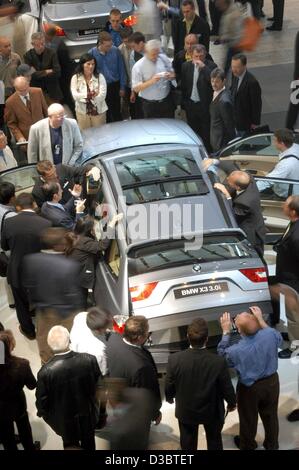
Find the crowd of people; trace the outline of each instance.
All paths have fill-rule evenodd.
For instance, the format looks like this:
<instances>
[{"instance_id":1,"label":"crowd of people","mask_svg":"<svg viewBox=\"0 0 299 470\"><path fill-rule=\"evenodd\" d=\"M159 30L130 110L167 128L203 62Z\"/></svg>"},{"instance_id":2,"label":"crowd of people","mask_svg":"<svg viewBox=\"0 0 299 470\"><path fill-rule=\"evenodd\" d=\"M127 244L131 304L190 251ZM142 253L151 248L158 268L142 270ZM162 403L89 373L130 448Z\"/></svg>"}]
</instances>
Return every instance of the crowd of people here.
<instances>
[{"instance_id":1,"label":"crowd of people","mask_svg":"<svg viewBox=\"0 0 299 470\"><path fill-rule=\"evenodd\" d=\"M64 448L95 449L94 431L106 425L111 448L115 450L147 449L151 422L161 423L161 396L156 365L145 345L149 336L149 323L143 316L132 316L126 321L123 336L111 330L113 313L95 305L93 294L96 264L105 254L122 213L101 224L96 215L97 198L89 194L86 181L90 175L98 182L101 176L95 165L73 166L83 151L82 130L125 119L174 118L177 105L185 111L187 123L202 140L210 155L203 163L206 170L221 165L217 157L221 149L234 137L247 135L261 124L262 97L259 82L247 68L247 57L238 46L242 33L243 5L229 0L209 1L212 31L209 25L204 1L153 2L149 5L140 0L140 19L134 32L122 24L121 11L113 8L105 31L99 33L97 45L81 56L75 71L62 40L56 38L52 28L31 35L32 48L21 56L11 50L11 41L6 37L0 37L0 84L4 93L0 109L0 170L8 169L24 163L35 163L38 175L32 193L16 194L16 189L11 182L0 182L0 231L1 247L6 258L5 284L9 305L16 310L21 335L37 342L42 366L36 380L32 373L28 360L13 356L15 341L12 333L1 325L0 340L5 352L5 363L0 365L0 440L6 450L16 450L15 421L23 448L31 450L39 448L32 435L23 388L36 389L36 412L62 439ZM264 449L278 449L278 350L283 340L274 327L279 318L273 317L271 327L266 324L258 307L254 306L232 319L227 311L220 318L223 335L216 355L207 350L208 326L200 317L188 326L187 337L191 347L169 357L165 386L165 399L171 404L175 398L175 411L179 424L181 449L187 451L197 450L198 424L204 424L208 449L223 449L221 433L225 417L224 400L230 413L238 406L240 432L234 441L239 449L255 449L258 414L265 429ZM293 195L285 201L284 210L291 223L276 245L278 256L276 275L271 286L275 312L281 291L285 293L290 339L299 339L298 284L299 196ZM263 256L266 229L261 210L259 191L269 189L257 186L250 174L237 170L229 172L225 184L216 183L215 188L229 200L237 221L258 253ZM280 153L280 158L270 177L292 177L299 172L299 151L291 131L281 128L275 132L275 144ZM211 35L226 45L227 53L223 68L218 67L209 53ZM160 42L162 29L166 38L172 36L175 54L172 61ZM281 7L273 0L275 10L272 31L282 28ZM259 20L262 16L262 0L251 0L253 14ZM233 321L241 335L239 344L230 345ZM236 394L228 370L231 366L239 373ZM298 409L288 416L289 421L298 421ZM65 116L64 103L77 119ZM112 419L107 421L108 402L113 411ZM7 144L8 139L17 150L15 157ZM289 349L280 352L282 358L292 355ZM273 189L278 196L283 196L277 183ZM148 11L155 20L150 28Z\"/></svg>"}]
</instances>

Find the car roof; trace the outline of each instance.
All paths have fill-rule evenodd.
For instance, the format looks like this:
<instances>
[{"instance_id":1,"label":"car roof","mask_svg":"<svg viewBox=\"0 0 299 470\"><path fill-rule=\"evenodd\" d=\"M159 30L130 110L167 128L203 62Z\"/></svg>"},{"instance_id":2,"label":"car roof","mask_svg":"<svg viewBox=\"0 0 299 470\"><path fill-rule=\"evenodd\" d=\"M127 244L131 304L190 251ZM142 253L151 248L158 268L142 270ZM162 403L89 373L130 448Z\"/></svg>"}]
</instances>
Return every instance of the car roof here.
<instances>
[{"instance_id":1,"label":"car roof","mask_svg":"<svg viewBox=\"0 0 299 470\"><path fill-rule=\"evenodd\" d=\"M84 141L84 151L82 159L80 159L80 163L82 163L90 158L100 154L106 154L115 150L147 145L160 144L165 144L202 145L201 141L188 125L183 121L171 119L144 119L140 120L134 120L118 122L107 124L98 128L91 128L86 130L82 133Z\"/></svg>"}]
</instances>

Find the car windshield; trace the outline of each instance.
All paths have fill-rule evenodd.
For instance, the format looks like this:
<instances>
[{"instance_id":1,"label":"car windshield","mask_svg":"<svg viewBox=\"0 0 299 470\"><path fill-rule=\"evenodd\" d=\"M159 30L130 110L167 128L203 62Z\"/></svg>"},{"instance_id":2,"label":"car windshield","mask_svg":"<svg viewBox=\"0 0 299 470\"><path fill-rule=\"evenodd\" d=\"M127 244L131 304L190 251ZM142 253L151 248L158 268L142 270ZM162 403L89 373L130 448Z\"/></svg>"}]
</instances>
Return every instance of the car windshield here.
<instances>
[{"instance_id":1,"label":"car windshield","mask_svg":"<svg viewBox=\"0 0 299 470\"><path fill-rule=\"evenodd\" d=\"M245 240L241 240L236 235L210 236L204 236L202 246L195 249L192 246L192 241L180 240L169 240L153 244L144 245L140 247L133 248L129 251L128 256L129 275L132 276L162 269L188 264L237 259L251 258L256 256L255 252L251 249Z\"/></svg>"},{"instance_id":2,"label":"car windshield","mask_svg":"<svg viewBox=\"0 0 299 470\"><path fill-rule=\"evenodd\" d=\"M201 195L206 194L210 191L203 179L200 169L191 152L186 149L181 150L166 151L158 153L127 157L118 159L115 164L116 169L121 186L128 205L161 200L192 195Z\"/></svg>"}]
</instances>

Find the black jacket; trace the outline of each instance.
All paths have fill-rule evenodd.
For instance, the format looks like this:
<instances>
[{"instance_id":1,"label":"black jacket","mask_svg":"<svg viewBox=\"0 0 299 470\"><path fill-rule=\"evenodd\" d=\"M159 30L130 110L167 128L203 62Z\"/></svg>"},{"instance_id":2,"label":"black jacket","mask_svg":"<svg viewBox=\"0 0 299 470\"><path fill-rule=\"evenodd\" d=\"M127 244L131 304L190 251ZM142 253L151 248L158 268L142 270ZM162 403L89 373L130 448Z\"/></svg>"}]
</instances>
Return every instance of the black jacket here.
<instances>
[{"instance_id":1,"label":"black jacket","mask_svg":"<svg viewBox=\"0 0 299 470\"><path fill-rule=\"evenodd\" d=\"M23 390L24 386L32 390L36 388L36 381L31 370L29 362L25 359L13 356L12 356L10 360L6 362L6 365L1 365L0 396L0 415L2 420L15 420L23 416L27 409L26 398Z\"/></svg>"},{"instance_id":2,"label":"black jacket","mask_svg":"<svg viewBox=\"0 0 299 470\"><path fill-rule=\"evenodd\" d=\"M67 203L71 196L69 189L73 188L74 184L83 184L84 180L84 175L86 171L86 166L80 167L74 167L69 165L59 164L55 166L59 182L63 191L61 202L63 204ZM42 188L45 183L39 176L32 190L32 194L38 207L41 207L44 202L46 201L44 192Z\"/></svg>"},{"instance_id":3,"label":"black jacket","mask_svg":"<svg viewBox=\"0 0 299 470\"><path fill-rule=\"evenodd\" d=\"M207 22L203 19L196 15L192 24L189 34L195 34L198 38L199 44L203 44L206 48L207 52L209 52L210 32L210 28ZM182 14L179 18L174 18L172 22L172 35L174 47L174 54L184 49L184 42L186 35L186 24L183 20Z\"/></svg>"},{"instance_id":4,"label":"black jacket","mask_svg":"<svg viewBox=\"0 0 299 470\"><path fill-rule=\"evenodd\" d=\"M253 246L257 247L264 242L265 235L267 231L264 221L261 209L260 194L253 178L251 178L251 181L248 187L244 191L239 194L235 194L232 199L233 209L238 225L246 234L248 239Z\"/></svg>"},{"instance_id":5,"label":"black jacket","mask_svg":"<svg viewBox=\"0 0 299 470\"><path fill-rule=\"evenodd\" d=\"M199 72L197 84L198 91L200 99L200 105L204 111L205 109L209 118L209 107L212 99L213 93L210 78L211 72L217 65L213 62L208 62ZM189 62L185 62L182 66L181 85L183 104L191 97L193 84L194 68L194 64L190 60Z\"/></svg>"},{"instance_id":6,"label":"black jacket","mask_svg":"<svg viewBox=\"0 0 299 470\"><path fill-rule=\"evenodd\" d=\"M249 132L251 124L259 125L261 121L262 102L261 93L261 88L259 83L257 80L250 72L246 71L240 86L237 91L238 78L234 76L232 78L232 82L230 90L232 97L234 109L234 116L236 124L237 130Z\"/></svg>"},{"instance_id":7,"label":"black jacket","mask_svg":"<svg viewBox=\"0 0 299 470\"><path fill-rule=\"evenodd\" d=\"M277 281L288 285L294 289L299 293L299 219L295 222L291 223L288 231L285 236L282 237L274 247L277 253L276 262L276 279Z\"/></svg>"},{"instance_id":8,"label":"black jacket","mask_svg":"<svg viewBox=\"0 0 299 470\"><path fill-rule=\"evenodd\" d=\"M183 50L179 51L175 56L172 63L176 76L176 80L178 84L178 87L180 87L182 68L183 65L186 61L186 52L184 48ZM217 67L217 64L214 65L214 62L212 56L208 53L205 62L208 67L212 70L213 68Z\"/></svg>"},{"instance_id":9,"label":"black jacket","mask_svg":"<svg viewBox=\"0 0 299 470\"><path fill-rule=\"evenodd\" d=\"M220 150L231 140L235 138L235 125L234 118L233 107L230 95L225 89L216 97L214 101L211 101L210 108L210 112L211 122L210 127L210 141L213 151L216 152Z\"/></svg>"},{"instance_id":10,"label":"black jacket","mask_svg":"<svg viewBox=\"0 0 299 470\"><path fill-rule=\"evenodd\" d=\"M60 64L55 50L46 47L42 55L41 62L40 58L33 48L31 49L24 54L24 62L32 67L36 70L32 75L31 82L31 86L36 87L42 88L43 92L50 96L54 100L57 102L63 98L62 92L59 84L59 80L61 72ZM48 69L52 69L54 73L48 75L44 72Z\"/></svg>"},{"instance_id":11,"label":"black jacket","mask_svg":"<svg viewBox=\"0 0 299 470\"><path fill-rule=\"evenodd\" d=\"M93 289L95 280L95 273L96 263L102 256L102 252L109 246L110 242L109 237L99 241L90 237L84 236L80 236L76 244L74 250L67 256L70 258L77 261L81 267L81 286L84 288L88 288Z\"/></svg>"},{"instance_id":12,"label":"black jacket","mask_svg":"<svg viewBox=\"0 0 299 470\"><path fill-rule=\"evenodd\" d=\"M96 392L98 380L101 376L100 370L95 357L86 353L78 353L71 351L63 355L57 355L50 359L40 370L37 377L36 402L37 412L38 416L42 417L53 430L65 440L72 442L82 439L82 433L90 434L94 429L97 421L98 413L98 405L96 401Z\"/></svg>"},{"instance_id":13,"label":"black jacket","mask_svg":"<svg viewBox=\"0 0 299 470\"><path fill-rule=\"evenodd\" d=\"M50 220L54 227L63 227L70 230L74 228L76 221L75 212L74 199L75 198L71 197L68 202L61 207L54 206L47 203L49 202L44 202L41 208L41 214L44 218Z\"/></svg>"},{"instance_id":14,"label":"black jacket","mask_svg":"<svg viewBox=\"0 0 299 470\"><path fill-rule=\"evenodd\" d=\"M118 333L111 335L107 344L107 362L110 377L126 379L128 387L144 388L150 390L152 393L154 404L154 411L153 420L159 415L159 411L161 407L161 399L156 366L150 353L143 347L137 347L126 344Z\"/></svg>"},{"instance_id":15,"label":"black jacket","mask_svg":"<svg viewBox=\"0 0 299 470\"><path fill-rule=\"evenodd\" d=\"M51 226L51 222L39 216L33 212L25 212L23 211L14 217L5 220L1 238L1 246L3 250L10 250L11 252L8 265L7 277L9 284L16 288L21 287L21 282L22 278L21 273L23 259L25 255L39 252L41 249L40 237L43 231Z\"/></svg>"},{"instance_id":16,"label":"black jacket","mask_svg":"<svg viewBox=\"0 0 299 470\"><path fill-rule=\"evenodd\" d=\"M165 389L165 396L167 401L170 402L175 398L176 409L175 414L178 420L184 423L194 425L202 423L224 423L224 400L232 407L236 405L236 398L225 359L204 349L190 349L170 355L168 362Z\"/></svg>"},{"instance_id":17,"label":"black jacket","mask_svg":"<svg viewBox=\"0 0 299 470\"><path fill-rule=\"evenodd\" d=\"M24 260L23 283L28 290L30 301L35 308L52 308L62 315L67 315L81 309L84 303L80 280L80 265L73 260L68 259L63 254L42 252L27 256Z\"/></svg>"}]
</instances>

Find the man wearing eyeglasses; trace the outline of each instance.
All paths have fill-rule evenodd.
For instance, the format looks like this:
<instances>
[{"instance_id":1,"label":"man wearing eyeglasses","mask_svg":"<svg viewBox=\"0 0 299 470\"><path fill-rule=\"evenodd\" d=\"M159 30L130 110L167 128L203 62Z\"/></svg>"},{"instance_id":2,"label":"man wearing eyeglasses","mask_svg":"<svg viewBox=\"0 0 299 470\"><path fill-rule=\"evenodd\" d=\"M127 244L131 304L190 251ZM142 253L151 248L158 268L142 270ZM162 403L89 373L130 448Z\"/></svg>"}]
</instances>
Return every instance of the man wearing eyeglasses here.
<instances>
[{"instance_id":1,"label":"man wearing eyeglasses","mask_svg":"<svg viewBox=\"0 0 299 470\"><path fill-rule=\"evenodd\" d=\"M83 148L83 140L77 122L73 119L65 117L65 111L63 106L56 102L48 107L48 117L37 122L31 127L28 140L28 163L33 163L38 161L48 159L56 165L61 163L66 164L73 165L80 156Z\"/></svg>"}]
</instances>

